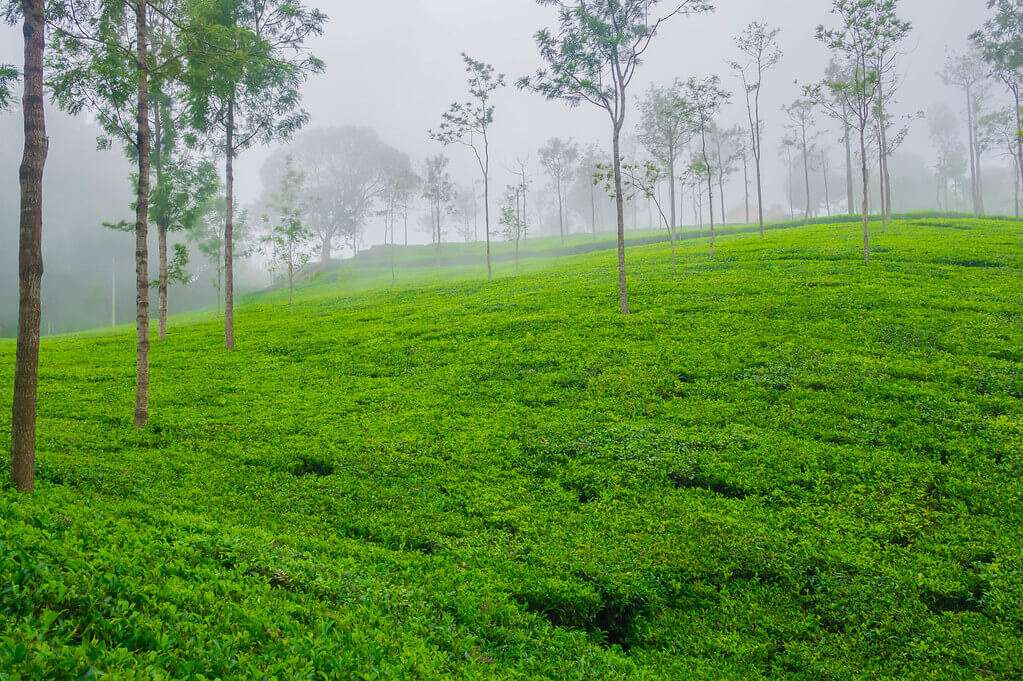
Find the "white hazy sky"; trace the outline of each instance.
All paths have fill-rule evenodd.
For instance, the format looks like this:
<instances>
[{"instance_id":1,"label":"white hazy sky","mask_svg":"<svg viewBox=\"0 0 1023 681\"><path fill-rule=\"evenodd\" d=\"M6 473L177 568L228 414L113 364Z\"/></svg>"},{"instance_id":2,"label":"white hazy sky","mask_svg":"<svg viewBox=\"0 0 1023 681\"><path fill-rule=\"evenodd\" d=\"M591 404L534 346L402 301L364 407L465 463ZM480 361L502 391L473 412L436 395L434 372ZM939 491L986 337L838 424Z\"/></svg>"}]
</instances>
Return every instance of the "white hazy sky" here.
<instances>
[{"instance_id":1,"label":"white hazy sky","mask_svg":"<svg viewBox=\"0 0 1023 681\"><path fill-rule=\"evenodd\" d=\"M438 149L425 136L452 100L463 97L462 50L493 64L513 80L539 66L532 35L538 27L551 24L553 12L529 0L381 0L369 3L350 0L311 0L331 17L324 35L314 41L313 51L327 62L327 72L311 80L305 90L305 105L312 116L312 125L359 124L375 126L386 140L418 159ZM778 108L798 95L798 85L820 79L828 57L812 36L818 23L829 23L830 0L719 0L717 12L707 16L679 18L666 25L651 49L632 92L638 96L649 83L717 73L729 88L737 90L725 62L734 55L732 37L754 18L782 27L783 62L764 85L768 128L766 143L772 152L776 149L782 120ZM969 33L981 24L986 13L984 0L901 0L901 13L916 27L902 69L906 77L901 106L903 111L922 109L954 95L943 87L937 76L947 45L961 50ZM498 169L497 186L511 181L505 170L515 157L532 152L548 136L572 136L583 142L595 140L607 146L607 118L590 108L571 109L510 88L498 98L493 151ZM253 150L241 161L239 191L243 199L252 200L259 192L258 168L267 151ZM20 31L5 26L0 31L0 61L17 62L20 58ZM461 148L449 150L462 181L470 180L471 162ZM926 154L926 123L920 123L909 146ZM722 123L740 122L745 115L737 99L723 114ZM767 185L774 201L779 200L780 182ZM21 142L3 139L3 145Z\"/></svg>"}]
</instances>

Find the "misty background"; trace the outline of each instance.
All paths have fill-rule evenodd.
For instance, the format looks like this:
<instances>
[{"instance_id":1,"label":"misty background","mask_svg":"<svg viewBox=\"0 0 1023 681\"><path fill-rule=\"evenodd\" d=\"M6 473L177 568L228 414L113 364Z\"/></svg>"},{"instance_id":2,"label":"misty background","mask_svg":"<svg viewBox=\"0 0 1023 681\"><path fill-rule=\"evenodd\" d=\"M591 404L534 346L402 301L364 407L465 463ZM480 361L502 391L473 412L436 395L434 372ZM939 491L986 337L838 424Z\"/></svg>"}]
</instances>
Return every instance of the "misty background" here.
<instances>
[{"instance_id":1,"label":"misty background","mask_svg":"<svg viewBox=\"0 0 1023 681\"><path fill-rule=\"evenodd\" d=\"M450 102L464 99L465 81L461 52L491 63L512 82L539 67L533 34L540 27L553 25L554 12L529 0L388 0L378 3L325 0L311 3L331 17L323 35L311 41L312 52L326 61L326 73L313 77L303 88L304 106L311 115L310 128L346 125L372 126L385 142L410 156L417 170L426 156L443 152L451 158L451 171L460 185L471 186L479 175L470 151L456 145L446 149L429 139L426 130L437 127ZM133 236L102 225L131 217L130 165L118 147L100 152L95 146L99 131L87 114L74 119L48 106L50 153L45 172L43 334L59 333L133 320L135 302ZM791 188L780 143L785 117L780 108L799 97L802 85L821 80L830 55L813 36L817 24L831 24L829 0L722 0L716 13L669 21L651 47L630 94L629 131L637 125L636 105L649 84L717 74L734 96L718 120L723 128L747 121L741 91L726 61L737 57L733 37L755 18L782 28L779 41L785 54L779 67L768 73L763 90L765 208L769 219L788 216L791 191L802 191L801 178ZM984 23L985 0L902 0L899 13L915 27L900 68L903 81L894 115L949 110L956 118L966 144L965 99L939 78L947 49L964 51L969 33ZM498 92L492 139L492 215L503 187L515 181L512 164L529 157L537 191L544 189L536 151L548 138L561 137L609 148L609 125L605 113L586 107L574 109L510 87ZM14 110L0 115L0 249L0 336L13 336L17 307L18 169L21 153L20 115ZM892 160L894 211L938 208L933 167L936 155L927 119L921 119ZM172 287L171 312L215 305L215 272L207 260L192 248L192 284ZM992 152L984 162L985 192L988 213L1012 213L1012 172L1008 162ZM264 191L259 172L274 148L246 150L237 161L237 191L241 206L255 204ZM820 144L830 147L835 181L832 202L844 210L844 154L835 123L819 115ZM22 42L17 27L1 26L0 63L20 63ZM258 259L240 266L240 288L250 290L271 284ZM743 194L740 173L732 177L727 211L738 218ZM382 222L368 224L362 249L383 241ZM589 231L588 210L569 213L572 231ZM413 217L412 242L428 243L430 236ZM653 229L645 207L626 220ZM991 86L992 108L1008 103L997 83ZM546 211L538 233L551 234L559 229ZM680 216L691 223L693 216L684 209ZM947 205L948 209L968 209L969 205Z\"/></svg>"}]
</instances>

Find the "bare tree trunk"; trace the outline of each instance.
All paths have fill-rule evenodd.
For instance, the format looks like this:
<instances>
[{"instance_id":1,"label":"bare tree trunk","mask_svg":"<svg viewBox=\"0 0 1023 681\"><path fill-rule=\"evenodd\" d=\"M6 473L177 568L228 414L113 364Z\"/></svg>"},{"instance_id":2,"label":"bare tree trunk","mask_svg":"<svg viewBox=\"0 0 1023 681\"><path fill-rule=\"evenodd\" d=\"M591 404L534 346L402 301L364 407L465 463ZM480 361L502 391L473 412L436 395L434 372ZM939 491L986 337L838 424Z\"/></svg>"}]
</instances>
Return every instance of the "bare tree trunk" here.
<instances>
[{"instance_id":1,"label":"bare tree trunk","mask_svg":"<svg viewBox=\"0 0 1023 681\"><path fill-rule=\"evenodd\" d=\"M330 263L333 248L332 247L332 235L328 233L323 238L321 242L321 255L320 253L321 264L326 265Z\"/></svg>"},{"instance_id":2,"label":"bare tree trunk","mask_svg":"<svg viewBox=\"0 0 1023 681\"><path fill-rule=\"evenodd\" d=\"M559 220L559 229L561 244L565 245L564 212L562 190L562 184L560 176L555 178L555 186L558 200Z\"/></svg>"},{"instance_id":3,"label":"bare tree trunk","mask_svg":"<svg viewBox=\"0 0 1023 681\"><path fill-rule=\"evenodd\" d=\"M802 151L804 167L804 180L806 196L806 211L805 216L808 221L811 218L812 208L812 203L809 173L809 165L808 148L806 136L806 128L804 124L802 131Z\"/></svg>"},{"instance_id":4,"label":"bare tree trunk","mask_svg":"<svg viewBox=\"0 0 1023 681\"><path fill-rule=\"evenodd\" d=\"M977 204L980 217L986 214L986 210L984 198L984 190L982 164L982 154L978 144L976 156L976 182Z\"/></svg>"},{"instance_id":5,"label":"bare tree trunk","mask_svg":"<svg viewBox=\"0 0 1023 681\"><path fill-rule=\"evenodd\" d=\"M748 155L744 153L743 156L743 167L744 189L745 217L745 224L749 225L750 219L750 204L748 162Z\"/></svg>"},{"instance_id":6,"label":"bare tree trunk","mask_svg":"<svg viewBox=\"0 0 1023 681\"><path fill-rule=\"evenodd\" d=\"M853 175L851 137L851 127L848 120L849 112L847 103L843 101L843 123L845 139L846 165L847 205L847 213L853 214L855 205Z\"/></svg>"},{"instance_id":7,"label":"bare tree trunk","mask_svg":"<svg viewBox=\"0 0 1023 681\"><path fill-rule=\"evenodd\" d=\"M165 340L167 329L168 299L167 235L169 227L166 223L166 215L157 215L158 243L158 340ZM158 187L162 184L163 172L163 139L160 112L160 107L156 105L153 109L154 129L154 140L152 146L152 158Z\"/></svg>"},{"instance_id":8,"label":"bare tree trunk","mask_svg":"<svg viewBox=\"0 0 1023 681\"><path fill-rule=\"evenodd\" d=\"M26 493L34 491L38 379L41 309L41 286L43 271L42 248L42 221L43 174L48 148L48 141L45 128L43 59L45 46L44 0L23 0L24 67L23 116L24 141L22 162L19 169L20 191L19 264L19 313L11 428L12 443L11 458L12 479L17 489Z\"/></svg>"},{"instance_id":9,"label":"bare tree trunk","mask_svg":"<svg viewBox=\"0 0 1023 681\"><path fill-rule=\"evenodd\" d=\"M138 180L136 202L136 274L137 296L136 324L137 330L136 390L134 422L136 427L141 428L147 424L149 416L149 316L148 236L148 216L150 181L150 144L148 87L149 83L147 39L147 0L135 0L136 23L137 67L138 71L137 116Z\"/></svg>"},{"instance_id":10,"label":"bare tree trunk","mask_svg":"<svg viewBox=\"0 0 1023 681\"><path fill-rule=\"evenodd\" d=\"M596 207L595 186L591 181L590 186L591 212L591 228L593 239L596 240L597 236L597 226ZM525 203L525 198L523 201L523 206Z\"/></svg>"},{"instance_id":11,"label":"bare tree trunk","mask_svg":"<svg viewBox=\"0 0 1023 681\"><path fill-rule=\"evenodd\" d=\"M492 280L493 276L491 258L490 210L489 193L489 143L485 141L485 158L484 181L485 220L486 242L486 259L488 280Z\"/></svg>"},{"instance_id":12,"label":"bare tree trunk","mask_svg":"<svg viewBox=\"0 0 1023 681\"><path fill-rule=\"evenodd\" d=\"M677 202L675 169L676 165L674 147L669 152L668 162L669 182L669 200L671 205L670 212L670 224L673 230L677 224L676 203Z\"/></svg>"},{"instance_id":13,"label":"bare tree trunk","mask_svg":"<svg viewBox=\"0 0 1023 681\"><path fill-rule=\"evenodd\" d=\"M890 150L888 144L884 94L884 83L883 78L879 76L877 85L878 91L878 121L880 148L880 182L882 189L881 201L883 224L886 229L892 211L891 188L888 166Z\"/></svg>"},{"instance_id":14,"label":"bare tree trunk","mask_svg":"<svg viewBox=\"0 0 1023 681\"><path fill-rule=\"evenodd\" d=\"M702 152L707 178L706 184L708 193L708 200L710 224L710 259L714 259L715 239L714 210L713 191L713 174L710 165L707 153L706 140L706 133L705 129L701 129Z\"/></svg>"},{"instance_id":15,"label":"bare tree trunk","mask_svg":"<svg viewBox=\"0 0 1023 681\"><path fill-rule=\"evenodd\" d=\"M226 206L226 216L224 238L224 291L225 347L230 350L235 347L234 324L234 276L233 263L234 191L234 98L233 93L228 104L225 151L226 155L226 186L225 190Z\"/></svg>"},{"instance_id":16,"label":"bare tree trunk","mask_svg":"<svg viewBox=\"0 0 1023 681\"><path fill-rule=\"evenodd\" d=\"M966 85L965 92L967 103L968 140L970 168L972 202L974 214L979 217L982 213L979 201L977 164L976 152L977 146L972 89L969 85Z\"/></svg>"},{"instance_id":17,"label":"bare tree trunk","mask_svg":"<svg viewBox=\"0 0 1023 681\"><path fill-rule=\"evenodd\" d=\"M623 123L622 117L615 121L613 136L613 170L615 186L617 217L617 229L618 281L620 310L623 315L630 315L627 286L625 259L625 236L624 199L621 166L620 135Z\"/></svg>"},{"instance_id":18,"label":"bare tree trunk","mask_svg":"<svg viewBox=\"0 0 1023 681\"><path fill-rule=\"evenodd\" d=\"M865 127L860 127L860 134L861 162L862 183L863 187L862 206L863 237L864 259L864 264L869 264L870 256L869 221L869 173L867 160L866 135Z\"/></svg>"},{"instance_id":19,"label":"bare tree trunk","mask_svg":"<svg viewBox=\"0 0 1023 681\"><path fill-rule=\"evenodd\" d=\"M822 154L822 173L824 186L826 210L828 217L832 216L830 201L830 194L828 174L829 170L827 159Z\"/></svg>"},{"instance_id":20,"label":"bare tree trunk","mask_svg":"<svg viewBox=\"0 0 1023 681\"><path fill-rule=\"evenodd\" d=\"M1021 108L1021 101L1019 88L1018 86L1013 89L1015 104L1016 126L1017 130L1023 131L1023 108ZM1023 135L1017 135L1017 164L1020 177L1023 181Z\"/></svg>"},{"instance_id":21,"label":"bare tree trunk","mask_svg":"<svg viewBox=\"0 0 1023 681\"><path fill-rule=\"evenodd\" d=\"M168 229L165 224L158 224L159 262L158 303L158 336L160 340L165 340L167 333L168 301L168 270L167 251Z\"/></svg>"},{"instance_id":22,"label":"bare tree trunk","mask_svg":"<svg viewBox=\"0 0 1023 681\"><path fill-rule=\"evenodd\" d=\"M294 270L293 261L291 255L289 255L288 260L288 274L289 296L288 303L289 309L293 304L294 274Z\"/></svg>"}]
</instances>

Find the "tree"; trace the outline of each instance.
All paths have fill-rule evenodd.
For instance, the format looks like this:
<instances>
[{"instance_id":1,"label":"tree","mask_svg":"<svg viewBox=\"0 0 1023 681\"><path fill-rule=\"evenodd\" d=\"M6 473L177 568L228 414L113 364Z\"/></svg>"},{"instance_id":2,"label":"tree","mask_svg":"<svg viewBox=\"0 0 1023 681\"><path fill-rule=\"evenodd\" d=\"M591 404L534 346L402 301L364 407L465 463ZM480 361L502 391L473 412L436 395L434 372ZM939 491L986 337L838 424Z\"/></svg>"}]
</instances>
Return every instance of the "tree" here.
<instances>
[{"instance_id":1,"label":"tree","mask_svg":"<svg viewBox=\"0 0 1023 681\"><path fill-rule=\"evenodd\" d=\"M637 130L638 139L650 155L663 165L668 186L670 207L669 212L672 229L678 224L676 215L677 197L676 174L679 155L688 143L691 132L689 124L689 107L682 94L682 83L676 79L670 87L661 87L651 85L639 106L641 120Z\"/></svg>"},{"instance_id":2,"label":"tree","mask_svg":"<svg viewBox=\"0 0 1023 681\"><path fill-rule=\"evenodd\" d=\"M328 264L339 241L346 241L355 248L367 223L378 211L387 189L395 174L411 173L411 161L406 155L382 141L376 131L370 128L354 126L343 126L307 130L297 135L287 148L276 151L263 166L261 173L264 186L271 187L279 184L289 157L304 174L301 203L304 207L304 223L315 235L321 264Z\"/></svg>"},{"instance_id":3,"label":"tree","mask_svg":"<svg viewBox=\"0 0 1023 681\"><path fill-rule=\"evenodd\" d=\"M833 0L832 12L838 20L837 27L829 28L822 25L817 28L816 36L826 47L840 54L849 67L849 72L834 81L828 75L823 82L805 89L804 93L810 99L826 107L837 101L848 103L859 138L862 185L862 218L864 263L870 262L869 210L869 177L867 143L867 130L873 116L878 84L875 57L876 35L879 28L875 19L873 0Z\"/></svg>"},{"instance_id":4,"label":"tree","mask_svg":"<svg viewBox=\"0 0 1023 681\"><path fill-rule=\"evenodd\" d=\"M225 267L225 346L234 349L234 272L235 160L240 153L255 144L289 138L308 121L308 114L300 108L300 87L310 75L324 70L323 62L308 52L306 41L312 36L321 34L327 17L319 10L306 8L297 0L216 0L199 6L192 44L213 45L216 49L199 50L189 61L186 75L193 127L206 133L208 141L225 155L225 187L226 209L224 243Z\"/></svg>"},{"instance_id":5,"label":"tree","mask_svg":"<svg viewBox=\"0 0 1023 681\"><path fill-rule=\"evenodd\" d=\"M226 199L222 193L218 193L207 201L200 212L199 218L187 233L188 238L207 259L214 273L213 284L217 297L217 317L220 318L223 292L224 258L224 231L226 223ZM248 257L253 246L249 228L248 212L244 210L236 214L234 228L234 242L236 258ZM220 186L218 182L217 188L219 192Z\"/></svg>"},{"instance_id":6,"label":"tree","mask_svg":"<svg viewBox=\"0 0 1023 681\"><path fill-rule=\"evenodd\" d=\"M935 175L937 184L936 189L936 199L939 207L948 210L954 208L949 195L955 196L960 193L967 166L966 157L959 134L959 123L954 113L946 106L942 105L931 110L928 116L931 139L936 149Z\"/></svg>"},{"instance_id":7,"label":"tree","mask_svg":"<svg viewBox=\"0 0 1023 681\"><path fill-rule=\"evenodd\" d=\"M602 164L606 165L606 154L595 144L591 143L581 153L577 169L577 181L580 188L584 191L589 203L592 238L596 241L597 235L599 218L596 185L594 178Z\"/></svg>"},{"instance_id":8,"label":"tree","mask_svg":"<svg viewBox=\"0 0 1023 681\"><path fill-rule=\"evenodd\" d=\"M710 220L710 256L713 260L715 244L713 182L715 171L708 143L713 131L715 119L723 104L730 98L730 94L720 88L720 77L711 76L702 80L691 78L684 84L684 96L690 107L691 117L694 133L699 136L698 164L693 169L703 177L706 183Z\"/></svg>"},{"instance_id":9,"label":"tree","mask_svg":"<svg viewBox=\"0 0 1023 681\"><path fill-rule=\"evenodd\" d=\"M541 59L547 64L532 77L519 80L520 87L532 90L551 100L561 100L575 107L584 101L605 111L610 119L612 131L612 164L615 175L618 231L618 288L621 314L630 314L625 263L624 210L624 193L621 186L621 134L625 124L628 107L628 90L647 50L663 24L676 16L710 12L714 5L708 0L671 0L660 14L661 0L537 0L540 5L556 7L558 11L558 29L556 33L544 28L535 35Z\"/></svg>"},{"instance_id":10,"label":"tree","mask_svg":"<svg viewBox=\"0 0 1023 681\"><path fill-rule=\"evenodd\" d=\"M863 4L871 15L869 21L873 28L872 47L876 85L875 117L878 131L879 169L881 180L881 205L883 219L886 225L892 213L891 180L889 168L889 159L894 150L889 138L889 131L892 118L889 112L890 105L894 103L899 83L897 76L898 59L901 55L899 46L911 34L912 24L899 18L897 12L899 0L856 0L859 4Z\"/></svg>"},{"instance_id":11,"label":"tree","mask_svg":"<svg viewBox=\"0 0 1023 681\"><path fill-rule=\"evenodd\" d=\"M449 207L454 195L454 183L447 169L450 161L446 156L439 154L426 158L423 176L422 195L429 205L431 210L431 240L435 247L435 257L436 265L440 266L440 248L443 238L443 214Z\"/></svg>"},{"instance_id":12,"label":"tree","mask_svg":"<svg viewBox=\"0 0 1023 681\"><path fill-rule=\"evenodd\" d=\"M435 131L430 131L430 136L446 146L456 143L462 144L472 150L479 166L483 181L486 242L486 259L488 279L492 279L489 188L490 174L490 146L489 131L494 121L495 108L493 102L494 93L505 86L504 74L496 74L492 65L476 60L463 53L463 59L468 77L469 100L453 103L443 117L442 125Z\"/></svg>"},{"instance_id":13,"label":"tree","mask_svg":"<svg viewBox=\"0 0 1023 681\"><path fill-rule=\"evenodd\" d=\"M167 332L169 285L172 281L188 283L174 273L173 262L168 261L168 233L192 229L198 221L205 206L217 191L219 183L213 163L206 159L198 158L182 145L180 119L176 114L175 101L163 91L158 90L151 93L153 128L153 150L152 157L155 183L151 195L151 221L156 224L158 235L158 338L165 339ZM187 262L187 251L183 255L177 248L182 245L177 243L175 258L179 265L183 256Z\"/></svg>"},{"instance_id":14,"label":"tree","mask_svg":"<svg viewBox=\"0 0 1023 681\"><path fill-rule=\"evenodd\" d=\"M816 149L815 139L816 135L815 129L814 104L810 99L799 98L789 105L782 107L789 119L789 130L802 155L806 204L805 218L809 220L812 216L812 198L809 173L811 155Z\"/></svg>"},{"instance_id":15,"label":"tree","mask_svg":"<svg viewBox=\"0 0 1023 681\"><path fill-rule=\"evenodd\" d=\"M760 111L760 99L765 73L777 66L783 56L777 40L781 29L773 29L763 22L752 22L735 40L737 48L743 54L744 62L733 61L729 64L742 81L749 123L750 141L750 150L754 159L758 201L758 214L761 237L765 237L764 224L763 197L761 168L763 123Z\"/></svg>"},{"instance_id":16,"label":"tree","mask_svg":"<svg viewBox=\"0 0 1023 681\"><path fill-rule=\"evenodd\" d=\"M520 243L526 236L528 229L526 206L528 191L528 185L523 183L509 185L506 189L503 197L500 218L500 223L503 228L503 235L506 240L514 242L515 246L515 261L516 271L518 271L519 263Z\"/></svg>"},{"instance_id":17,"label":"tree","mask_svg":"<svg viewBox=\"0 0 1023 681\"><path fill-rule=\"evenodd\" d=\"M971 190L974 213L979 216L984 213L979 164L977 156L977 119L980 114L980 105L983 98L984 85L987 80L988 68L979 54L972 51L960 54L950 51L946 55L945 66L940 75L945 84L961 90L966 102L967 126L970 156Z\"/></svg>"},{"instance_id":18,"label":"tree","mask_svg":"<svg viewBox=\"0 0 1023 681\"><path fill-rule=\"evenodd\" d=\"M847 88L818 87L808 89L808 93L813 96L813 101L820 106L825 115L839 123L842 131L841 140L844 146L845 156L846 212L850 214L854 212L855 199L854 194L854 175L852 161L852 130L853 124L851 90ZM848 82L853 77L853 69L843 62L833 57L829 63L825 75L825 83L837 83Z\"/></svg>"},{"instance_id":19,"label":"tree","mask_svg":"<svg viewBox=\"0 0 1023 681\"><path fill-rule=\"evenodd\" d=\"M288 156L284 162L284 168L277 188L268 202L268 211L263 215L262 219L267 231L262 240L267 248L273 270L286 272L289 293L288 302L289 308L293 303L294 279L296 273L311 259L311 254L307 249L313 235L303 222L303 209L300 204L305 180L303 173L296 168L292 157Z\"/></svg>"},{"instance_id":20,"label":"tree","mask_svg":"<svg viewBox=\"0 0 1023 681\"><path fill-rule=\"evenodd\" d=\"M136 341L136 388L134 422L139 429L147 424L149 416L149 316L148 225L150 217L151 159L151 137L150 105L151 89L159 89L170 75L180 70L180 54L174 50L153 54L150 49L149 13L154 0L68 0L51 5L54 27L54 45L48 64L52 74L48 84L58 105L73 115L87 108L94 114L107 135L121 140L138 165L135 177Z\"/></svg>"},{"instance_id":21,"label":"tree","mask_svg":"<svg viewBox=\"0 0 1023 681\"><path fill-rule=\"evenodd\" d=\"M727 179L738 170L737 162L742 158L745 131L739 126L725 129L713 124L711 128L711 167L716 171L719 192L722 226L727 221L724 189Z\"/></svg>"},{"instance_id":22,"label":"tree","mask_svg":"<svg viewBox=\"0 0 1023 681\"><path fill-rule=\"evenodd\" d=\"M1023 0L988 0L987 7L995 12L985 23L982 28L971 35L971 39L989 66L995 78L1002 82L1013 98L1017 135L1016 149L1017 157L1016 165L1023 179L1023 102L1021 102L1021 89L1023 89L1023 23L1020 19L1023 14Z\"/></svg>"},{"instance_id":23,"label":"tree","mask_svg":"<svg viewBox=\"0 0 1023 681\"><path fill-rule=\"evenodd\" d=\"M1017 144L1020 132L1017 126L1014 114L1009 107L986 114L978 120L978 135L984 147L998 150L1000 156L1010 159L1014 177L1014 215L1020 217L1020 208L1021 176L1019 172L1019 158L1017 154Z\"/></svg>"},{"instance_id":24,"label":"tree","mask_svg":"<svg viewBox=\"0 0 1023 681\"><path fill-rule=\"evenodd\" d=\"M551 179L552 185L555 191L557 202L561 243L565 244L565 182L575 172L580 153L578 145L572 139L551 138L539 149L539 160Z\"/></svg>"},{"instance_id":25,"label":"tree","mask_svg":"<svg viewBox=\"0 0 1023 681\"><path fill-rule=\"evenodd\" d=\"M43 174L48 148L45 125L43 64L45 47L45 4L43 0L22 0L24 52L22 108L24 137L22 161L19 170L20 192L19 249L19 310L11 425L11 475L16 488L24 492L33 492L35 483L36 433L42 274ZM16 77L11 67L0 70L0 109L9 103L8 83ZM13 9L8 17L12 24L15 19Z\"/></svg>"},{"instance_id":26,"label":"tree","mask_svg":"<svg viewBox=\"0 0 1023 681\"><path fill-rule=\"evenodd\" d=\"M827 146L821 146L818 150L816 168L820 170L823 182L824 194L824 205L828 218L832 216L830 185L831 164L830 151Z\"/></svg>"}]
</instances>

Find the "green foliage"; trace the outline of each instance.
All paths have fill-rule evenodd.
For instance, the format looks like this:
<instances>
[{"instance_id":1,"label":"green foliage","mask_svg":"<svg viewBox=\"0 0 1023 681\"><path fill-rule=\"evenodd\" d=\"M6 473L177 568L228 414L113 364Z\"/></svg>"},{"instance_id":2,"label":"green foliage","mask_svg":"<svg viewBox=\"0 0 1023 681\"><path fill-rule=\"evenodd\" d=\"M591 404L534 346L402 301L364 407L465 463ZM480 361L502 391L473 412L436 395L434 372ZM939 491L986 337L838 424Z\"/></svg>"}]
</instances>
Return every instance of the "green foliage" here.
<instances>
[{"instance_id":1,"label":"green foliage","mask_svg":"<svg viewBox=\"0 0 1023 681\"><path fill-rule=\"evenodd\" d=\"M12 105L13 97L11 90L11 86L19 79L20 75L19 71L15 67L5 64L0 64L0 112L7 109Z\"/></svg>"},{"instance_id":2,"label":"green foliage","mask_svg":"<svg viewBox=\"0 0 1023 681\"><path fill-rule=\"evenodd\" d=\"M324 63L308 51L307 40L322 33L327 17L321 12L291 0L192 0L189 5L192 29L186 36L190 58L181 78L186 85L192 126L212 145L222 151L227 128L232 128L232 153L236 153L254 144L289 138L308 122L308 114L301 107L300 87L309 76L323 71Z\"/></svg>"},{"instance_id":3,"label":"green foliage","mask_svg":"<svg viewBox=\"0 0 1023 681\"><path fill-rule=\"evenodd\" d=\"M227 355L213 320L180 325L174 342L153 347L153 423L140 432L130 423L132 361L128 332L43 339L38 490L33 497L0 490L0 678L108 678L735 679L1019 678L1023 590L1023 405L1020 222L923 217L892 222L869 269L858 256L858 228L841 222L720 240L716 261L699 241L680 248L687 275L671 277L667 245L632 246L634 315L622 317L612 311L614 250L571 258L519 277L437 281L360 293L327 278L305 282L291 314L280 314L281 291L252 299L237 311L248 341ZM0 403L9 400L15 344L0 341ZM10 435L1 421L0 450Z\"/></svg>"}]
</instances>

